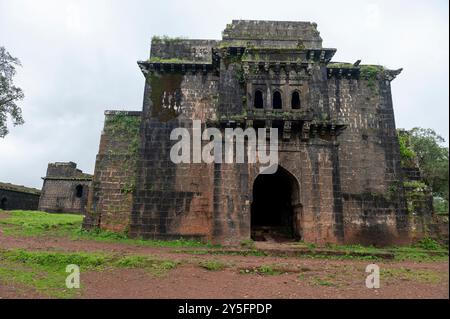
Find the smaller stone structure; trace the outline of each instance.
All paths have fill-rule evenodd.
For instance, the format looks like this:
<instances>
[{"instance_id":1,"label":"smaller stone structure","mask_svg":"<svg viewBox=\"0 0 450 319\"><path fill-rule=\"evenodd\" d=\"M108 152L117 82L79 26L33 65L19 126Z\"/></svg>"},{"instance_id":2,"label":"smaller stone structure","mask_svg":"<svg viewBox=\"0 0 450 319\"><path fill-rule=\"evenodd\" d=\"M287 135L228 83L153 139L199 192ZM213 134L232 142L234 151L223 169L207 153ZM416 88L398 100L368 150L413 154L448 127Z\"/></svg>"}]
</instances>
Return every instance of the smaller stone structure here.
<instances>
[{"instance_id":1,"label":"smaller stone structure","mask_svg":"<svg viewBox=\"0 0 450 319\"><path fill-rule=\"evenodd\" d=\"M16 185L8 183L0 183L0 210L37 210L39 201L40 190L33 188L26 187L21 185Z\"/></svg>"},{"instance_id":2,"label":"smaller stone structure","mask_svg":"<svg viewBox=\"0 0 450 319\"><path fill-rule=\"evenodd\" d=\"M73 162L58 162L54 163L49 163L46 176L42 178L44 181L41 196L39 202L39 210L50 212L79 213L84 213L87 202L88 194L92 179L92 175L84 173L81 170L77 169L77 164Z\"/></svg>"}]
</instances>

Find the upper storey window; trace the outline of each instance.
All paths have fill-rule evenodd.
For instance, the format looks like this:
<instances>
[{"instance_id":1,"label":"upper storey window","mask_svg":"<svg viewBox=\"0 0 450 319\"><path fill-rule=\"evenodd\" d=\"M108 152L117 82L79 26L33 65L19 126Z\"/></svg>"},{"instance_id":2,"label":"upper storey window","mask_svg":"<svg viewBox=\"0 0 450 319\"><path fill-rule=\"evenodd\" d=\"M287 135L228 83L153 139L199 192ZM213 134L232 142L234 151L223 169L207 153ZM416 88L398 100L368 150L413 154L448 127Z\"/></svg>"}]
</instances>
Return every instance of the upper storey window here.
<instances>
[{"instance_id":1,"label":"upper storey window","mask_svg":"<svg viewBox=\"0 0 450 319\"><path fill-rule=\"evenodd\" d=\"M273 101L272 105L273 109L282 109L282 100L281 93L279 91L275 91L273 94Z\"/></svg>"},{"instance_id":2,"label":"upper storey window","mask_svg":"<svg viewBox=\"0 0 450 319\"><path fill-rule=\"evenodd\" d=\"M258 90L256 90L254 96L254 107L257 108L263 108L263 96L262 91Z\"/></svg>"},{"instance_id":3,"label":"upper storey window","mask_svg":"<svg viewBox=\"0 0 450 319\"><path fill-rule=\"evenodd\" d=\"M301 104L300 101L300 97L299 92L295 91L292 93L291 104L291 108L294 109L300 109Z\"/></svg>"}]
</instances>

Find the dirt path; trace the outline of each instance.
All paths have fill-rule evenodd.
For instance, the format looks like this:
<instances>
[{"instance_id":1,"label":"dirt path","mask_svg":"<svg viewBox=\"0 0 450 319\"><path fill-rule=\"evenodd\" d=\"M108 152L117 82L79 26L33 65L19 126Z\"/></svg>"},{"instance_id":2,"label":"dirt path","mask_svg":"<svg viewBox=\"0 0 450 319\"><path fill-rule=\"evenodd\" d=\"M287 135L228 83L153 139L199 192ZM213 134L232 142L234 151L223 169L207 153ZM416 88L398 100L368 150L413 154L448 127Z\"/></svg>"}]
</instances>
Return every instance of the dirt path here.
<instances>
[{"instance_id":1,"label":"dirt path","mask_svg":"<svg viewBox=\"0 0 450 319\"><path fill-rule=\"evenodd\" d=\"M161 276L155 276L142 269L113 269L102 271L91 271L80 274L83 287L82 298L445 298L449 297L448 261L420 263L412 262L376 261L381 269L407 269L412 272L426 271L441 275L439 282L424 282L420 280L391 277L381 280L381 289L366 289L365 284L365 267L371 262L359 260L331 260L291 257L264 257L256 256L198 255L175 252L177 248L144 247L135 245L100 242L89 240L72 240L63 238L41 237L26 238L10 237L0 233L0 248L8 249L19 248L31 250L49 250L70 252L93 251L124 255L128 254L151 255L162 259L175 260L181 263L178 267ZM22 287L4 285L0 287L0 298L35 298L39 295ZM262 265L280 265L286 269L298 269L295 273L284 273L273 275L263 275L251 272L245 273L244 269L252 270ZM226 269L218 271L212 271L199 267L199 261L219 261L228 265Z\"/></svg>"},{"instance_id":2,"label":"dirt path","mask_svg":"<svg viewBox=\"0 0 450 319\"><path fill-rule=\"evenodd\" d=\"M270 276L254 275L244 275L232 270L225 270L218 272L213 272L196 267L192 265L188 265L175 270L162 278L151 277L144 270L117 270L99 273L89 273L84 275L83 279L86 286L83 297L90 298L238 298L373 298L448 298L448 285L434 285L421 283L399 282L393 282L374 290L365 288L363 276L357 276L342 286L332 287L313 285L306 279L301 279L295 274L286 274Z\"/></svg>"}]
</instances>

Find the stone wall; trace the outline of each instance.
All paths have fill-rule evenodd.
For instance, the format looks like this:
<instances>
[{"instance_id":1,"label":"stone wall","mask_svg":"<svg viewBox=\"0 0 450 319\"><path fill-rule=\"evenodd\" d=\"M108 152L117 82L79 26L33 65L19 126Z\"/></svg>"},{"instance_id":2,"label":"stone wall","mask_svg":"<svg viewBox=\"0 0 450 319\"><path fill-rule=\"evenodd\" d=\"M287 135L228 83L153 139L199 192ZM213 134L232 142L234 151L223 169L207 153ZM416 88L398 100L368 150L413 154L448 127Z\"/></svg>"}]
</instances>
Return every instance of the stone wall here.
<instances>
[{"instance_id":1,"label":"stone wall","mask_svg":"<svg viewBox=\"0 0 450 319\"><path fill-rule=\"evenodd\" d=\"M218 77L210 73L205 74L200 67L197 71L180 74L153 72L147 76L144 104L143 123L140 134L142 136L137 165L137 181L130 230L130 234L135 237L140 236L146 238L178 238L182 236L192 238L211 238L212 207L213 203L212 192L212 166L205 164L173 164L170 159L170 149L174 142L169 139L172 129L179 127L191 128L193 118L205 121L216 117L215 113L218 91ZM172 99L177 97L178 91L183 100L177 100L172 103Z\"/></svg>"},{"instance_id":2,"label":"stone wall","mask_svg":"<svg viewBox=\"0 0 450 319\"><path fill-rule=\"evenodd\" d=\"M40 191L36 189L26 187L7 183L0 183L0 210L37 210L39 201Z\"/></svg>"},{"instance_id":3,"label":"stone wall","mask_svg":"<svg viewBox=\"0 0 450 319\"><path fill-rule=\"evenodd\" d=\"M334 75L329 78L328 85L331 115L348 126L338 138L339 146L339 156L340 185L343 201L345 241L349 243L382 244L409 242L409 229L403 185L398 142L396 132L390 85L389 81L381 68L369 66L361 66L359 77L352 77ZM376 73L372 74L370 78L364 76L364 68L375 68Z\"/></svg>"},{"instance_id":4,"label":"stone wall","mask_svg":"<svg viewBox=\"0 0 450 319\"><path fill-rule=\"evenodd\" d=\"M104 127L101 137L99 151L97 156L92 186L88 201L88 209L83 224L84 227L89 229L99 227L101 222L102 229L120 232L124 232L128 231L136 179L136 163L139 144L139 129L141 122L141 112L119 111L106 111Z\"/></svg>"}]
</instances>

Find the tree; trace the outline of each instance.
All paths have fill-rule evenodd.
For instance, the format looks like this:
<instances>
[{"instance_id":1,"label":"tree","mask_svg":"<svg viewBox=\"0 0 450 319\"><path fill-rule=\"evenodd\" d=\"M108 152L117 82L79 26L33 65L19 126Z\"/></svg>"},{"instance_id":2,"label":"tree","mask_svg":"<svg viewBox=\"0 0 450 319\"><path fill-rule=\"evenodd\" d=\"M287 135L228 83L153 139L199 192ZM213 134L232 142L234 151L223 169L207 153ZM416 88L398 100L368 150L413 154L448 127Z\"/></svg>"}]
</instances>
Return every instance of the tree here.
<instances>
[{"instance_id":1,"label":"tree","mask_svg":"<svg viewBox=\"0 0 450 319\"><path fill-rule=\"evenodd\" d=\"M431 187L433 192L436 196L440 196L448 200L449 178L449 148L440 145L446 141L433 130L416 127L409 131L411 147L417 158L422 175L425 183Z\"/></svg>"},{"instance_id":2,"label":"tree","mask_svg":"<svg viewBox=\"0 0 450 319\"><path fill-rule=\"evenodd\" d=\"M3 138L8 134L7 121L9 115L14 126L23 124L24 122L21 109L16 103L18 101L23 99L24 95L21 88L14 86L13 79L16 73L16 67L21 65L19 59L11 56L4 47L0 47L0 137Z\"/></svg>"}]
</instances>

